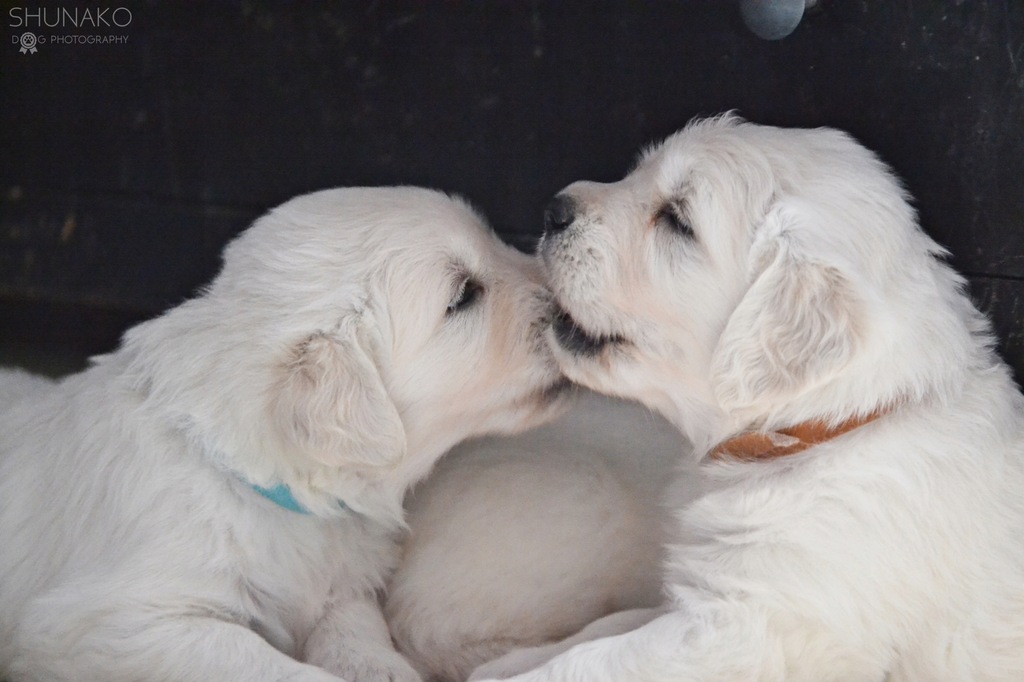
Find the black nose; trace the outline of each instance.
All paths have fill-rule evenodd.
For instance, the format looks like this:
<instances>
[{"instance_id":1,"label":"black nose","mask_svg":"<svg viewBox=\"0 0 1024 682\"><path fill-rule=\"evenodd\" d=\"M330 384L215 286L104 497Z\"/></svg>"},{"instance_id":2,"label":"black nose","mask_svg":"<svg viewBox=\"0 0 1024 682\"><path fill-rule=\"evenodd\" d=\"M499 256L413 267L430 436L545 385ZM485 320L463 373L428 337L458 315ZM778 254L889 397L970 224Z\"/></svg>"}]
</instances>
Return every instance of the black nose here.
<instances>
[{"instance_id":1,"label":"black nose","mask_svg":"<svg viewBox=\"0 0 1024 682\"><path fill-rule=\"evenodd\" d=\"M547 206L544 212L544 229L546 233L551 234L562 231L571 225L575 219L576 209L575 201L570 197L563 194L558 194L552 199Z\"/></svg>"}]
</instances>

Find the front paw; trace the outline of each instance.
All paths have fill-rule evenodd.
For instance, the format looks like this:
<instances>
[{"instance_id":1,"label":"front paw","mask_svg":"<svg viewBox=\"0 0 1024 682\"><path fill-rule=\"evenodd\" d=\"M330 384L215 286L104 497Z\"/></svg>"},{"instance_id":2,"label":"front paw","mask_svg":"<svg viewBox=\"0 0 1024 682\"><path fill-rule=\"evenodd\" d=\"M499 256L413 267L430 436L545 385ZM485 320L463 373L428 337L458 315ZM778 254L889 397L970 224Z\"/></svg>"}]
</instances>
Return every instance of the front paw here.
<instances>
[{"instance_id":1,"label":"front paw","mask_svg":"<svg viewBox=\"0 0 1024 682\"><path fill-rule=\"evenodd\" d=\"M324 667L347 682L422 682L422 678L400 654L392 650L381 649L377 650L352 652L345 656L341 656Z\"/></svg>"},{"instance_id":2,"label":"front paw","mask_svg":"<svg viewBox=\"0 0 1024 682\"><path fill-rule=\"evenodd\" d=\"M504 680L535 669L545 663L551 656L545 651L546 647L534 647L514 650L503 656L477 667L469 677L469 682L490 682L494 680Z\"/></svg>"}]
</instances>

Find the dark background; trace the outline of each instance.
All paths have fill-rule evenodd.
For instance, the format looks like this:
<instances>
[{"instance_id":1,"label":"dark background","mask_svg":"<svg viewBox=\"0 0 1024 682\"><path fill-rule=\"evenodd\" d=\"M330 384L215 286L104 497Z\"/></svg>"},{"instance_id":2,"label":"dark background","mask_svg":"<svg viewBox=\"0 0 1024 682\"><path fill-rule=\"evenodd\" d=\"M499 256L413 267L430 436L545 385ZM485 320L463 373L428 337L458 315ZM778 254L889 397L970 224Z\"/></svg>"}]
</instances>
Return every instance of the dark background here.
<instances>
[{"instance_id":1,"label":"dark background","mask_svg":"<svg viewBox=\"0 0 1024 682\"><path fill-rule=\"evenodd\" d=\"M678 129L692 116L736 109L750 120L768 124L845 127L896 168L915 196L925 229L954 253L953 262L970 280L972 293L995 320L1007 357L1024 377L1024 4L1014 0L821 0L792 35L776 43L759 39L744 26L734 0L371 2L121 2L42 4L92 10L125 6L133 17L127 28L42 28L34 31L51 41L24 55L14 43L25 30L12 17L41 4L2 2L5 32L0 61L0 342L61 350L75 358L112 349L125 326L181 301L216 273L221 246L260 212L298 193L336 185L422 184L464 194L485 212L505 239L529 250L539 233L541 208L556 190L576 179L613 180L626 173L639 148ZM53 44L54 35L128 36L124 44Z\"/></svg>"}]
</instances>

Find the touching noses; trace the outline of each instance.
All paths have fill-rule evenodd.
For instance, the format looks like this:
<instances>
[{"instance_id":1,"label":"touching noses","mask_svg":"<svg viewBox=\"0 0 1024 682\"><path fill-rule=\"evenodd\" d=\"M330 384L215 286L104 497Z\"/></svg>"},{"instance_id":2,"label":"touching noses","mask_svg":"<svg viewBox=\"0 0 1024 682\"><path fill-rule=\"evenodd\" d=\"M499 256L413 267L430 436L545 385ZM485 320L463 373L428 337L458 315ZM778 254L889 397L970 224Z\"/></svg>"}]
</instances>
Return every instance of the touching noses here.
<instances>
[{"instance_id":1,"label":"touching noses","mask_svg":"<svg viewBox=\"0 0 1024 682\"><path fill-rule=\"evenodd\" d=\"M563 231L573 223L576 215L576 202L569 196L565 194L558 194L550 201L545 210L543 220L545 234L553 235Z\"/></svg>"}]
</instances>

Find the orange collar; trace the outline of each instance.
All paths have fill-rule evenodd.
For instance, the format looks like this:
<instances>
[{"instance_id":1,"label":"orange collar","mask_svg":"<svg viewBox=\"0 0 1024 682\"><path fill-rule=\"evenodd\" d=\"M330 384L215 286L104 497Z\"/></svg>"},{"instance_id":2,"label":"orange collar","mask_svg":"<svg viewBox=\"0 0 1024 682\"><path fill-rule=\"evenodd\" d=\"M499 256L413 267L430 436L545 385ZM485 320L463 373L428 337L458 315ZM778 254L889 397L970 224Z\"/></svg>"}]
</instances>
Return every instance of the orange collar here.
<instances>
[{"instance_id":1,"label":"orange collar","mask_svg":"<svg viewBox=\"0 0 1024 682\"><path fill-rule=\"evenodd\" d=\"M721 442L710 451L708 458L722 460L730 457L744 461L762 461L775 459L802 452L812 447L833 439L867 424L888 413L888 409L881 409L862 417L849 419L835 426L817 420L805 422L778 431L766 432L751 431L745 432Z\"/></svg>"}]
</instances>

